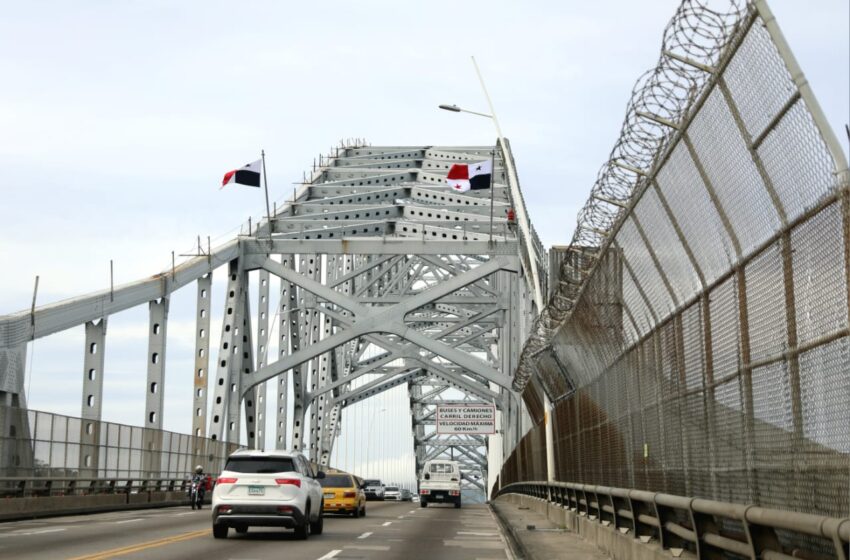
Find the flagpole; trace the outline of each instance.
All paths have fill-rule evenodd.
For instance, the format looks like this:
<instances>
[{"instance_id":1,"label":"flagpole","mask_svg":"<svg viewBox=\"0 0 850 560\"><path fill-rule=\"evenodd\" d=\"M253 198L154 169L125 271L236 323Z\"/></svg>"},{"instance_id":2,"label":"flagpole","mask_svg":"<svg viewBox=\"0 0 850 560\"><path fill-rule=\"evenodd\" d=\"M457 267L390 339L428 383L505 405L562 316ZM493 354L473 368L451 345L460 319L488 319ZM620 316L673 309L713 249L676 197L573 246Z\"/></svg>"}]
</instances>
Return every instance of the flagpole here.
<instances>
[{"instance_id":1,"label":"flagpole","mask_svg":"<svg viewBox=\"0 0 850 560\"><path fill-rule=\"evenodd\" d=\"M261 154L263 175L264 188L265 194L265 201L267 210L267 214L268 228L269 237L271 240L272 234L272 223L270 209L268 189L267 182L267 177L265 161L265 157L264 150L261 150Z\"/></svg>"},{"instance_id":2,"label":"flagpole","mask_svg":"<svg viewBox=\"0 0 850 560\"><path fill-rule=\"evenodd\" d=\"M489 242L491 246L493 243L493 233L494 211L494 197L495 183L494 179L495 173L495 149L491 153L491 162L490 185L490 219Z\"/></svg>"}]
</instances>

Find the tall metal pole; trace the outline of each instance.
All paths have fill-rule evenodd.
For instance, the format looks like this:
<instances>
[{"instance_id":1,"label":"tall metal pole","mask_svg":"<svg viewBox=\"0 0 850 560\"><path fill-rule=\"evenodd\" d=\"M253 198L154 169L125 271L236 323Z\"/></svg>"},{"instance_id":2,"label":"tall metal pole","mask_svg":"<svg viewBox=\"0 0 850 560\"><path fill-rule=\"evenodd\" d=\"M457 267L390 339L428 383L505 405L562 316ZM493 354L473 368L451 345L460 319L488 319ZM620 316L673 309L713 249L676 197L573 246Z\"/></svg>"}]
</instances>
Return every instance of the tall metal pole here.
<instances>
[{"instance_id":1,"label":"tall metal pole","mask_svg":"<svg viewBox=\"0 0 850 560\"><path fill-rule=\"evenodd\" d=\"M507 147L493 105L474 56L471 57L478 78L490 109L491 117L496 128L500 146L508 175L508 180L513 206L516 212L530 264L533 285L532 289L534 300L539 312L543 309L544 303L536 265L537 257L535 248L531 238L531 232L523 201L519 192L516 173L513 167L513 163L507 154Z\"/></svg>"},{"instance_id":2,"label":"tall metal pole","mask_svg":"<svg viewBox=\"0 0 850 560\"><path fill-rule=\"evenodd\" d=\"M264 150L261 150L262 167L265 196L265 202L267 210L268 233L270 240L272 236L272 224L270 207L268 190L267 181L267 176Z\"/></svg>"},{"instance_id":3,"label":"tall metal pole","mask_svg":"<svg viewBox=\"0 0 850 560\"><path fill-rule=\"evenodd\" d=\"M491 153L491 163L490 186L490 219L489 242L492 246L493 240L493 233L494 211L494 197L495 183L494 179L495 169L495 149Z\"/></svg>"}]
</instances>

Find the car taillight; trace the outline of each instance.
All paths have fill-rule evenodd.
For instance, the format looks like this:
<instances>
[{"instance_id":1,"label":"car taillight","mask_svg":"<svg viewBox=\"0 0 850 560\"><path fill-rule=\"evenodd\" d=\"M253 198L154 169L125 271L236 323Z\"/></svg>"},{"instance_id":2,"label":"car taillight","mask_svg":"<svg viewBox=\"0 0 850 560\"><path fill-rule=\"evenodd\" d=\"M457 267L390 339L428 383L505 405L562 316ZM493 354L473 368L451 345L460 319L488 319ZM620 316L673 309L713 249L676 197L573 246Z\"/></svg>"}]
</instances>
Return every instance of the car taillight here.
<instances>
[{"instance_id":1,"label":"car taillight","mask_svg":"<svg viewBox=\"0 0 850 560\"><path fill-rule=\"evenodd\" d=\"M219 514L225 513L229 513L232 511L232 507L229 505L220 505L222 506L218 506L217 510Z\"/></svg>"},{"instance_id":2,"label":"car taillight","mask_svg":"<svg viewBox=\"0 0 850 560\"><path fill-rule=\"evenodd\" d=\"M216 479L216 484L232 484L236 483L238 479L236 478L224 477L220 477Z\"/></svg>"},{"instance_id":3,"label":"car taillight","mask_svg":"<svg viewBox=\"0 0 850 560\"><path fill-rule=\"evenodd\" d=\"M294 509L290 506L278 506L277 508L277 512L280 513L291 513Z\"/></svg>"},{"instance_id":4,"label":"car taillight","mask_svg":"<svg viewBox=\"0 0 850 560\"><path fill-rule=\"evenodd\" d=\"M301 479L286 478L284 479L275 479L275 482L279 485L285 485L289 484L301 488Z\"/></svg>"},{"instance_id":5,"label":"car taillight","mask_svg":"<svg viewBox=\"0 0 850 560\"><path fill-rule=\"evenodd\" d=\"M426 489L422 489L421 491L420 489L420 494L423 495L428 495L430 494L430 490Z\"/></svg>"},{"instance_id":6,"label":"car taillight","mask_svg":"<svg viewBox=\"0 0 850 560\"><path fill-rule=\"evenodd\" d=\"M356 492L344 492L343 497L346 498L355 498L356 496Z\"/></svg>"},{"instance_id":7,"label":"car taillight","mask_svg":"<svg viewBox=\"0 0 850 560\"><path fill-rule=\"evenodd\" d=\"M451 496L456 496L460 495L460 492L456 490L451 490L450 493Z\"/></svg>"}]
</instances>

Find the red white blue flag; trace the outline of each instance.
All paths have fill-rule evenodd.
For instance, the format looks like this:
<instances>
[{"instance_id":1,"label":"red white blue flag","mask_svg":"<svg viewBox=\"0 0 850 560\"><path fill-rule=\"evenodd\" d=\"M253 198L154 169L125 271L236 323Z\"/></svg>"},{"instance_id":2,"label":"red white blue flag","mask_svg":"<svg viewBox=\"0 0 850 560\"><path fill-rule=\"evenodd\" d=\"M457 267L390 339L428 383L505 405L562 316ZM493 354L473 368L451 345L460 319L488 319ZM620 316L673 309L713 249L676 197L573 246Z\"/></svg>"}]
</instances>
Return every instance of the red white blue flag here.
<instances>
[{"instance_id":1,"label":"red white blue flag","mask_svg":"<svg viewBox=\"0 0 850 560\"><path fill-rule=\"evenodd\" d=\"M463 164L453 164L447 175L446 181L453 190L460 192L465 192L471 190L487 189L491 187L492 161L482 161L482 162Z\"/></svg>"}]
</instances>

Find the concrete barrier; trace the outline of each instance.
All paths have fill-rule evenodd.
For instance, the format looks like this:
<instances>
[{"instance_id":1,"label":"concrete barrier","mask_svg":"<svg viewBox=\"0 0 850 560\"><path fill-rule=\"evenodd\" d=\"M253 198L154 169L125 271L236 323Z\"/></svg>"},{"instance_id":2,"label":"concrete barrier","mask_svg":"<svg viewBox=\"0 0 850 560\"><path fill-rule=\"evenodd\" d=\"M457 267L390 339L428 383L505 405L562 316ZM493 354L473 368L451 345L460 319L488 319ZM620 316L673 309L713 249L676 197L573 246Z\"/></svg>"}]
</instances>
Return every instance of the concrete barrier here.
<instances>
[{"instance_id":1,"label":"concrete barrier","mask_svg":"<svg viewBox=\"0 0 850 560\"><path fill-rule=\"evenodd\" d=\"M61 496L0 499L0 521L5 521L67 515L96 513L109 511L168 507L188 505L188 498L185 492L175 491L103 494L80 496ZM210 502L211 492L206 495L205 504Z\"/></svg>"},{"instance_id":2,"label":"concrete barrier","mask_svg":"<svg viewBox=\"0 0 850 560\"><path fill-rule=\"evenodd\" d=\"M565 524L567 529L577 533L586 540L592 543L615 560L669 560L674 557L670 552L663 550L657 541L643 542L631 533L623 534L612 526L605 526L596 520L592 520L566 509L565 514ZM694 559L697 557L688 551L684 551L679 558Z\"/></svg>"},{"instance_id":3,"label":"concrete barrier","mask_svg":"<svg viewBox=\"0 0 850 560\"><path fill-rule=\"evenodd\" d=\"M539 513L547 518L550 522L567 531L578 535L615 560L670 560L675 557L670 552L663 550L657 541L644 542L636 538L633 533L622 533L612 526L606 526L595 519L591 519L559 505L550 503L541 499L519 494L507 494L498 498L520 507ZM679 558L696 560L696 556L688 551L684 551ZM513 527L511 531L526 529L523 527ZM564 536L564 542L569 540Z\"/></svg>"}]
</instances>

